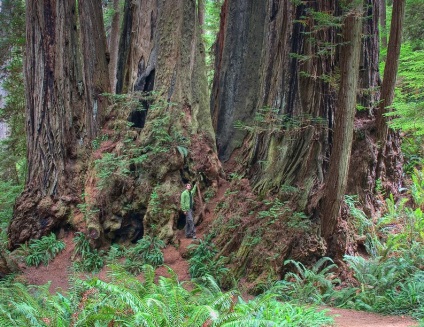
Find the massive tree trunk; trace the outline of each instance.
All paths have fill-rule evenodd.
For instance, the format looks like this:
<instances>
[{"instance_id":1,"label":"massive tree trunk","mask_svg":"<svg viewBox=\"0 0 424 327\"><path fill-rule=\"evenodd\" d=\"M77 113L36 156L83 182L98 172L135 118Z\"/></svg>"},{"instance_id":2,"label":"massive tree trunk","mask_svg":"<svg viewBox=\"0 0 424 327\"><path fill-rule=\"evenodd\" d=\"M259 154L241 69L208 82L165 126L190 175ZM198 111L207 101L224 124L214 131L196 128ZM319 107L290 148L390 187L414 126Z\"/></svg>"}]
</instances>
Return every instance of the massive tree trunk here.
<instances>
[{"instance_id":1,"label":"massive tree trunk","mask_svg":"<svg viewBox=\"0 0 424 327\"><path fill-rule=\"evenodd\" d=\"M96 134L103 108L98 94L109 90L109 82L99 75L106 71L106 55L100 1L79 1L83 56L81 56L77 22L77 9L76 2L71 0L61 1L45 0L43 1L27 1L26 10L27 27L25 68L27 109L26 114L28 173L24 192L16 201L13 218L8 231L10 242L9 246L13 248L31 238L39 238L64 223L72 208L79 202L82 188L81 175L84 169L85 148ZM84 62L84 71L82 67L81 58Z\"/></svg>"},{"instance_id":2,"label":"massive tree trunk","mask_svg":"<svg viewBox=\"0 0 424 327\"><path fill-rule=\"evenodd\" d=\"M240 147L247 132L233 128L236 121L251 122L260 94L260 89L259 85L261 56L260 55L266 30L264 23L266 15L267 1L241 1L237 3L233 1L225 1L222 7L220 29L215 48L215 74L213 82L211 105L211 110L214 128L216 132L217 144L220 160L227 161L235 148ZM287 49L285 53L276 53L280 57L287 53ZM289 19L292 13L287 12ZM288 33L283 29L282 34ZM280 33L273 37L279 37Z\"/></svg>"},{"instance_id":3,"label":"massive tree trunk","mask_svg":"<svg viewBox=\"0 0 424 327\"><path fill-rule=\"evenodd\" d=\"M316 189L323 181L324 160L328 152L329 128L333 127L333 116L337 79L337 75L333 72L336 58L334 49L321 49L327 41L335 42L337 32L330 26L316 27L313 18L304 18L308 9L326 12L335 12L337 6L330 2L323 4L315 3L309 8L304 5L295 6L291 3L239 1L226 1L223 6L222 20L216 55L215 76L212 98L212 112L214 125L216 129L220 159L231 162L238 156L237 163L242 156L244 162L240 169L247 168L249 178L257 191L264 194L270 191L276 194L290 188L297 189L300 208L305 208L311 196L312 189ZM248 125L254 125L253 131L246 137L248 128L234 129L234 123L239 120ZM235 24L228 18L234 15L240 18L240 23ZM254 122L255 112L260 114ZM315 54L322 50L320 55Z\"/></svg>"},{"instance_id":4,"label":"massive tree trunk","mask_svg":"<svg viewBox=\"0 0 424 327\"><path fill-rule=\"evenodd\" d=\"M169 240L174 238L179 217L179 197L185 181L202 181L202 185L211 186L219 178L220 166L215 150L214 133L209 113L207 84L203 45L201 37L196 0L163 1L149 0L136 2L128 0L125 4L123 28L120 40L117 83L117 93L128 93L128 101L114 115L116 120L108 122L104 134L120 121L128 120L133 126L122 130L120 134L127 138L108 146L112 156L121 158L126 172L120 175L114 173L107 181L102 178L102 165L107 159L106 154L96 160L97 166L90 185L86 185L98 205L90 210L97 213L97 232L93 232L96 238L114 241L137 240L147 233ZM99 187L103 182L105 187Z\"/></svg>"},{"instance_id":5,"label":"massive tree trunk","mask_svg":"<svg viewBox=\"0 0 424 327\"><path fill-rule=\"evenodd\" d=\"M238 226L236 233L229 227L220 228L216 241L222 248L222 255L231 255L236 274L241 275L245 269L252 280L261 279L261 267L269 267L274 274L282 274L285 268L280 265L288 257L308 263L321 255L336 253L320 235L328 236L333 231L348 239L347 224L336 218L345 187L349 191L361 189L360 196L369 197L372 193L375 182L368 183L375 176L376 156L374 141L375 122L368 114L372 112L378 101L378 12L378 2L373 0L367 2L367 13L363 33L367 34L358 58L360 34L355 29L360 28L359 17L350 17L347 21L354 29L346 31L355 43L345 45L340 37L339 23L345 14L338 1L312 1L299 3L274 1L225 0L221 14L221 25L216 47L215 74L211 100L212 119L216 131L219 155L229 170L247 178L256 197L245 201L246 205L237 209L229 203L236 200L230 196L218 215L223 217L220 226ZM362 154L349 162L360 169L352 171L346 186L352 132L354 132L354 150L358 149L356 142L360 142ZM355 93L359 83L360 89L358 102L369 111L358 113L354 131ZM325 193L331 218L320 216L319 203ZM353 52L347 55L345 47L352 47ZM249 189L245 182L237 182L245 188ZM247 220L239 217L255 215ZM328 196L334 191L333 201ZM354 71L347 73L348 66ZM269 201L262 201L265 196Z\"/></svg>"},{"instance_id":6,"label":"massive tree trunk","mask_svg":"<svg viewBox=\"0 0 424 327\"><path fill-rule=\"evenodd\" d=\"M358 5L350 10L344 20L343 28L343 36L340 57L340 87L338 95L337 109L335 113L334 136L330 158L329 168L326 183L326 191L322 203L321 210L322 224L321 228L323 237L330 243L335 230L340 212L340 208L344 198L347 183L349 164L353 138L354 120L356 111L361 44L362 27L363 3L358 2Z\"/></svg>"},{"instance_id":7,"label":"massive tree trunk","mask_svg":"<svg viewBox=\"0 0 424 327\"><path fill-rule=\"evenodd\" d=\"M363 25L363 32L361 58L359 73L359 85L358 104L361 109L356 113L356 117L354 131L354 138L351 155L347 189L345 193L350 194L357 195L363 209L370 216L374 216L376 211L379 210L374 193L376 184L377 150L376 132L374 112L378 105L380 97L380 87L381 83L379 71L379 21L375 18L379 16L379 1L372 0L368 0L365 7L366 9Z\"/></svg>"}]
</instances>

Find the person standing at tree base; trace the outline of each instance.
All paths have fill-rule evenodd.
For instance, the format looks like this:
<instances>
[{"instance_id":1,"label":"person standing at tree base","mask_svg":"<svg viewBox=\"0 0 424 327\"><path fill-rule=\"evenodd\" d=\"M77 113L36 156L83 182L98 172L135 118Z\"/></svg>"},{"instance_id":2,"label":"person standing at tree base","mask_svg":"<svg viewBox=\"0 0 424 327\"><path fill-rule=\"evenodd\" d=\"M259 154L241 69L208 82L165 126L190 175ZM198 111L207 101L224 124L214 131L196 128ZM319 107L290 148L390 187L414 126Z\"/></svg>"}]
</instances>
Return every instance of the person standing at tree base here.
<instances>
[{"instance_id":1,"label":"person standing at tree base","mask_svg":"<svg viewBox=\"0 0 424 327\"><path fill-rule=\"evenodd\" d=\"M192 185L189 183L186 184L186 188L181 194L181 209L184 213L186 217L185 234L186 238L191 238L196 239L194 222L193 215L193 197L196 191L197 187L195 184L193 188L192 189Z\"/></svg>"}]
</instances>

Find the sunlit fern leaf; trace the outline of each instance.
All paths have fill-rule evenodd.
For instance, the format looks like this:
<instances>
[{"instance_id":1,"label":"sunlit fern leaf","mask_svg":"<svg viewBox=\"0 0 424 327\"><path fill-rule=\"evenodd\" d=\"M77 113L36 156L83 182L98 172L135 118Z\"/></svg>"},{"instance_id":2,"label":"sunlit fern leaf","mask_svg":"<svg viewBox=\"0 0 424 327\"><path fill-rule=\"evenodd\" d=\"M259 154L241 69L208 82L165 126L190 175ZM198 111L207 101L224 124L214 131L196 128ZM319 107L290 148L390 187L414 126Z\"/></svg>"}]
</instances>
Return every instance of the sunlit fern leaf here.
<instances>
[{"instance_id":1,"label":"sunlit fern leaf","mask_svg":"<svg viewBox=\"0 0 424 327\"><path fill-rule=\"evenodd\" d=\"M188 153L188 149L185 147L181 146L177 146L177 149L181 155L183 159L187 157Z\"/></svg>"},{"instance_id":2,"label":"sunlit fern leaf","mask_svg":"<svg viewBox=\"0 0 424 327\"><path fill-rule=\"evenodd\" d=\"M10 309L7 305L0 304L0 326L8 327L11 326L18 326L17 321L12 317Z\"/></svg>"},{"instance_id":3,"label":"sunlit fern leaf","mask_svg":"<svg viewBox=\"0 0 424 327\"><path fill-rule=\"evenodd\" d=\"M203 326L206 322L207 321L213 322L217 320L219 317L220 313L211 306L205 305L195 305L190 315L188 320L185 321L184 326L191 327Z\"/></svg>"},{"instance_id":4,"label":"sunlit fern leaf","mask_svg":"<svg viewBox=\"0 0 424 327\"><path fill-rule=\"evenodd\" d=\"M143 284L146 289L148 292L152 289L156 287L155 282L155 271L153 267L149 265L145 265L143 266L144 280Z\"/></svg>"},{"instance_id":5,"label":"sunlit fern leaf","mask_svg":"<svg viewBox=\"0 0 424 327\"><path fill-rule=\"evenodd\" d=\"M14 308L14 311L19 315L23 316L25 322L26 321L28 325L28 326L41 327L43 327L43 324L40 324L39 321L37 314L39 314L39 309L41 309L42 308L35 307L27 303L18 303L13 301L11 302Z\"/></svg>"}]
</instances>

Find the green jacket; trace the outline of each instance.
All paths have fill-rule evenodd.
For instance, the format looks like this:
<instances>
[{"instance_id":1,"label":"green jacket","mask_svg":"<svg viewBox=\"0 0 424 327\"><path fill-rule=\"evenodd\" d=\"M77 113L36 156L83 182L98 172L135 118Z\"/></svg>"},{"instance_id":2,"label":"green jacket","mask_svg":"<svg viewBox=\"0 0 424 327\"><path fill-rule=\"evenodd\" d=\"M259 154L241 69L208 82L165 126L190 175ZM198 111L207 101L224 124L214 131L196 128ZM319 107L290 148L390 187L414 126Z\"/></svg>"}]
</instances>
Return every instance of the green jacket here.
<instances>
[{"instance_id":1,"label":"green jacket","mask_svg":"<svg viewBox=\"0 0 424 327\"><path fill-rule=\"evenodd\" d=\"M194 200L195 193L197 189L197 185L194 185L190 191L186 189L186 190L181 193L181 210L185 212L191 209L192 209L192 207ZM192 198L192 204L190 208L190 205L190 193Z\"/></svg>"}]
</instances>

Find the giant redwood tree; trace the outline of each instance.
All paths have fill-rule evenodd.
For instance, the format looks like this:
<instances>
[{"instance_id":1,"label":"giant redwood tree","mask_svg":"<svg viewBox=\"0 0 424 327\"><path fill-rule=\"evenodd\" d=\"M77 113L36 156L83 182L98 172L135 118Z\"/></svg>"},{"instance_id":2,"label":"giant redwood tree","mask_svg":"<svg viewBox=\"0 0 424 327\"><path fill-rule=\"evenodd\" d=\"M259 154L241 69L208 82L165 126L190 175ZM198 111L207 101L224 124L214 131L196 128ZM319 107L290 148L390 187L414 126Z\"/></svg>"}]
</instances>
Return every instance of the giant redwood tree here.
<instances>
[{"instance_id":1,"label":"giant redwood tree","mask_svg":"<svg viewBox=\"0 0 424 327\"><path fill-rule=\"evenodd\" d=\"M77 1L67 0L63 1L46 0L42 1L26 1L26 57L24 66L26 86L26 120L28 172L24 192L16 201L13 219L8 230L11 248L31 238L37 238L48 233L65 221L74 206L78 203L82 186L81 175L84 171L84 149L95 137L102 120L105 103L100 94L109 90L104 31L100 1L91 0Z\"/></svg>"},{"instance_id":2,"label":"giant redwood tree","mask_svg":"<svg viewBox=\"0 0 424 327\"><path fill-rule=\"evenodd\" d=\"M100 244L105 242L136 241L146 234L158 236L163 239L172 240L175 236L179 213L179 196L185 182L197 182L203 186L215 186L220 173L220 166L215 149L215 138L209 113L207 84L204 53L196 1L192 0L164 1L129 1L125 2L122 30L120 36L116 90L117 96L112 99L117 103L108 115L113 118L105 125L102 135L112 135L100 145L105 151L94 158L90 175L85 186L86 202L88 206L88 234Z\"/></svg>"},{"instance_id":3,"label":"giant redwood tree","mask_svg":"<svg viewBox=\"0 0 424 327\"><path fill-rule=\"evenodd\" d=\"M110 89L109 73L107 62L110 58L106 46L100 0L60 1L27 2L27 57L25 67L27 87L27 123L29 171L25 190L16 203L15 215L9 229L11 248L29 239L42 236L67 222L78 229L87 229L87 233L97 246L112 241L137 241L145 232L165 238L173 238L179 215L178 199L183 183L188 181L197 182L203 186L216 186L221 174L219 161L216 155L214 133L209 112L205 59L197 8L195 0L163 1L126 1L119 44L116 77L116 92L121 95L104 98Z\"/></svg>"},{"instance_id":4,"label":"giant redwood tree","mask_svg":"<svg viewBox=\"0 0 424 327\"><path fill-rule=\"evenodd\" d=\"M274 274L281 274L285 268L282 264L287 257L307 262L319 256L346 252L349 241L348 222L342 220L339 213L344 192L358 191L361 201L371 208L377 163L376 129L373 113L378 103L379 94L378 47L378 1L332 1L286 2L272 1L226 0L222 8L220 29L216 44L215 74L211 102L211 112L217 136L218 152L226 167L242 177L247 177L249 183L241 182L243 189L252 188L253 194L242 208L237 209L229 204L233 212L224 206L218 215L224 217L220 224L225 226L227 220L238 227L236 232L229 230L218 234L216 241L222 248L221 254L231 255L236 275L243 275L246 270L252 281ZM239 217L253 215L259 207L260 213L256 218L247 220ZM356 103L369 110L356 112ZM354 157L348 158L352 148ZM266 196L268 201L259 201ZM229 197L229 201L238 199Z\"/></svg>"}]
</instances>

